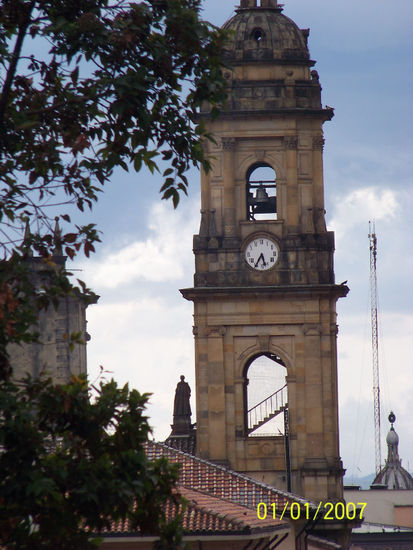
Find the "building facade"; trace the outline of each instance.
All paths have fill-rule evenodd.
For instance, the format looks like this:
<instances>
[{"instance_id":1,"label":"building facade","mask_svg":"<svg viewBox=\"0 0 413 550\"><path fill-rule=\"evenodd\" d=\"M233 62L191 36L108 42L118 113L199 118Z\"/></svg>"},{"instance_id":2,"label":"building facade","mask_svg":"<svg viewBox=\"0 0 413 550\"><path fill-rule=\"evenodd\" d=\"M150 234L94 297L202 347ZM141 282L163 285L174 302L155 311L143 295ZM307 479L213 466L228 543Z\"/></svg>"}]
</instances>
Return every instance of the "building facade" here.
<instances>
[{"instance_id":1,"label":"building facade","mask_svg":"<svg viewBox=\"0 0 413 550\"><path fill-rule=\"evenodd\" d=\"M320 81L307 47L308 29L301 29L283 13L276 0L242 0L234 16L223 26L231 33L227 51L229 98L225 110L215 119L210 118L207 105L201 114L217 143L206 144L213 168L201 176L201 220L199 234L194 236L195 272L193 288L181 290L183 297L194 302L194 329L196 358L197 456L225 465L274 486L286 488L315 501L341 499L343 469L339 454L336 345L337 333L336 302L349 291L345 284L336 285L333 268L334 234L326 229L325 218L323 170L323 124L333 118L333 109L322 106ZM267 395L257 402L252 399L253 367L262 359L284 374L278 383L268 384ZM285 418L285 433L259 436L259 430L277 416Z\"/></svg>"}]
</instances>

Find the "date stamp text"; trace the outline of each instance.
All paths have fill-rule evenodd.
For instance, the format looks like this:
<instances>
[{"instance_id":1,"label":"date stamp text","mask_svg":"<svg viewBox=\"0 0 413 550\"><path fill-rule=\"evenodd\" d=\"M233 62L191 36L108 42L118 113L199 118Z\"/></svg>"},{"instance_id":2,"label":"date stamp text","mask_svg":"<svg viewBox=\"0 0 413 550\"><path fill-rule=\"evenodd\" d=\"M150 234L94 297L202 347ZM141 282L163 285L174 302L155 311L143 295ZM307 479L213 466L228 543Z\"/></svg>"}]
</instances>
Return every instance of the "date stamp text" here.
<instances>
[{"instance_id":1,"label":"date stamp text","mask_svg":"<svg viewBox=\"0 0 413 550\"><path fill-rule=\"evenodd\" d=\"M277 511L276 503L268 504L262 502L257 505L257 517L262 520L269 518L281 520L288 517L294 520L304 519L313 521L318 518L326 520L348 520L363 519L363 513L367 503L363 502L354 503L352 502L345 503L341 502L334 503L330 502L320 502L316 509L308 503L301 505L297 502L290 503L286 503L282 511Z\"/></svg>"}]
</instances>

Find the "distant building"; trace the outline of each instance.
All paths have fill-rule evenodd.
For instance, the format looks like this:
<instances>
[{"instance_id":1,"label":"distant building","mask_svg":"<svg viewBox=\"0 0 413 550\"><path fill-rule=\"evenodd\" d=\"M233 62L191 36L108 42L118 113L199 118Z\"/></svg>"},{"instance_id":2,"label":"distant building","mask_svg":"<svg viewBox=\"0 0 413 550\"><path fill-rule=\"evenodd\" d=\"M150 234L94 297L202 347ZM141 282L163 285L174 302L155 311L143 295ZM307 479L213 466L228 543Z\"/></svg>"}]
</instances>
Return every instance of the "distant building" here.
<instances>
[{"instance_id":1,"label":"distant building","mask_svg":"<svg viewBox=\"0 0 413 550\"><path fill-rule=\"evenodd\" d=\"M392 411L389 416L389 421L391 425L390 431L387 435L386 440L388 447L388 456L384 467L376 477L373 483L373 487L376 485L385 485L387 489L398 490L413 489L413 479L409 472L402 467L398 452L399 437L394 428L394 424L396 417Z\"/></svg>"},{"instance_id":2,"label":"distant building","mask_svg":"<svg viewBox=\"0 0 413 550\"><path fill-rule=\"evenodd\" d=\"M37 377L42 374L50 376L55 383L67 383L72 375L86 374L87 370L86 357L86 343L89 338L86 328L86 304L80 297L69 295L59 298L57 308L51 303L47 309L39 311L38 321L33 330L39 332L39 340L35 342L9 345L8 350L14 379L22 379L28 374ZM47 280L47 275L53 270L57 271L66 269L66 258L62 253L61 247L56 246L53 257L47 260L41 257L34 257L32 252L28 250L27 263L32 282L39 292L42 292L42 286ZM84 343L75 344L71 350L70 341L71 334L78 334ZM55 235L61 231L56 221Z\"/></svg>"},{"instance_id":3,"label":"distant building","mask_svg":"<svg viewBox=\"0 0 413 550\"><path fill-rule=\"evenodd\" d=\"M344 495L347 502L366 502L364 517L365 521L363 525L353 531L351 539L352 543L351 550L413 550L413 478L401 465L401 460L398 453L399 436L394 429L395 416L392 411L389 416L391 427L386 439L388 447L388 456L384 468L376 477L369 490L345 489Z\"/></svg>"}]
</instances>

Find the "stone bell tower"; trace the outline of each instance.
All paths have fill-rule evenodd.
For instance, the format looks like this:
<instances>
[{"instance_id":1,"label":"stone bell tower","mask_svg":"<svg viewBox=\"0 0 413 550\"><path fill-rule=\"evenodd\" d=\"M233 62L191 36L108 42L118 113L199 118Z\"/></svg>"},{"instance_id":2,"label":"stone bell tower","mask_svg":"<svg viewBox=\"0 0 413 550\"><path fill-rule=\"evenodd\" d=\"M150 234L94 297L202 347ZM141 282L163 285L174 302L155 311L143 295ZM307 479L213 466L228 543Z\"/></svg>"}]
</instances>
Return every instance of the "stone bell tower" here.
<instances>
[{"instance_id":1,"label":"stone bell tower","mask_svg":"<svg viewBox=\"0 0 413 550\"><path fill-rule=\"evenodd\" d=\"M32 329L40 334L38 341L21 344L9 344L8 349L14 378L18 380L22 379L29 375L36 378L41 374L51 378L55 384L63 384L68 383L72 375L77 376L87 373L86 342L91 338L87 332L86 312L87 304L81 297L74 294L60 296L57 303L39 311L37 323ZM43 292L42 287L48 284L52 272L66 271L66 258L63 254L61 245L57 245L53 252L53 256L46 260L41 257L33 256L33 251L28 248L26 261L31 280L39 293ZM59 224L56 220L54 235L55 243L61 239ZM79 335L79 342L71 346L71 334ZM30 235L30 229L27 224L25 235L27 239Z\"/></svg>"},{"instance_id":2,"label":"stone bell tower","mask_svg":"<svg viewBox=\"0 0 413 550\"><path fill-rule=\"evenodd\" d=\"M226 75L231 93L225 109L216 120L210 119L207 105L201 114L217 143L207 145L213 167L201 180L201 221L199 234L194 236L195 271L194 288L181 290L185 298L194 302L194 327L196 358L197 454L201 457L219 462L278 487L283 487L317 501L342 499L342 464L339 456L336 342L336 301L348 293L347 286L335 284L333 267L334 235L326 229L324 216L323 151L323 123L333 118L333 109L322 107L320 82L307 48L308 29L301 30L282 11L276 0L242 0L235 14L223 27L231 31L226 53L229 68ZM280 387L263 384L257 388L268 395L251 401L252 364L261 357L276 369L284 369L284 377ZM277 416L288 418L286 434L259 435L259 429Z\"/></svg>"}]
</instances>

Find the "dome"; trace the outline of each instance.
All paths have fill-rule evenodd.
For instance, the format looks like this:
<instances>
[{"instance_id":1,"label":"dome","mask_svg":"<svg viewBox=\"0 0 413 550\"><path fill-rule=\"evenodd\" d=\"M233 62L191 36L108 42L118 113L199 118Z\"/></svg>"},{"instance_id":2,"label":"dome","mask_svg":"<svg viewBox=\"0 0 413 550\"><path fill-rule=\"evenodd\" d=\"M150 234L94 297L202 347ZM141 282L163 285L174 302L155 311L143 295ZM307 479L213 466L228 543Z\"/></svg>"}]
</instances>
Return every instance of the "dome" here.
<instances>
[{"instance_id":1,"label":"dome","mask_svg":"<svg viewBox=\"0 0 413 550\"><path fill-rule=\"evenodd\" d=\"M388 489L413 489L413 479L409 472L403 468L398 453L399 436L394 429L393 425L396 419L396 417L392 411L389 416L389 422L391 423L391 427L387 435L386 440L388 447L388 457L384 467L375 478L373 485L386 485Z\"/></svg>"},{"instance_id":2,"label":"dome","mask_svg":"<svg viewBox=\"0 0 413 550\"><path fill-rule=\"evenodd\" d=\"M223 28L233 32L226 50L226 57L230 62L261 61L274 61L285 63L312 65L315 64L309 60L309 53L307 45L308 29L302 30L290 19L282 14L282 7L277 5L277 0L262 0L257 6L257 0L243 0L235 15L224 24Z\"/></svg>"}]
</instances>

